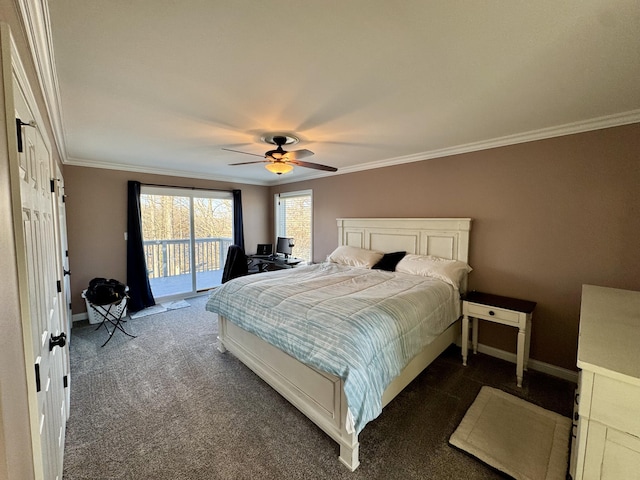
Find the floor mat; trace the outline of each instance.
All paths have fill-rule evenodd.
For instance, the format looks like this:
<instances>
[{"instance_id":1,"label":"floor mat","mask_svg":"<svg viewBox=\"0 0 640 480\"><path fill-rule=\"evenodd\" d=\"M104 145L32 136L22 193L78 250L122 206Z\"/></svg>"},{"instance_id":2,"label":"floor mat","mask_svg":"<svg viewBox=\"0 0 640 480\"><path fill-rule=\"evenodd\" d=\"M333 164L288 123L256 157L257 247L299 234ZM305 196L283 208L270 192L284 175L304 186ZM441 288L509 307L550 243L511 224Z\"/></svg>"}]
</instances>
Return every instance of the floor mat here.
<instances>
[{"instance_id":1,"label":"floor mat","mask_svg":"<svg viewBox=\"0 0 640 480\"><path fill-rule=\"evenodd\" d=\"M491 466L519 480L564 480L567 474L571 419L532 404L519 398L496 389L484 386L448 442L453 445L471 454Z\"/></svg>"},{"instance_id":2,"label":"floor mat","mask_svg":"<svg viewBox=\"0 0 640 480\"><path fill-rule=\"evenodd\" d=\"M169 310L174 310L187 307L191 307L189 303L183 300L178 300L180 301L167 302L149 307L147 308L131 314L130 318L134 319L168 311Z\"/></svg>"}]
</instances>

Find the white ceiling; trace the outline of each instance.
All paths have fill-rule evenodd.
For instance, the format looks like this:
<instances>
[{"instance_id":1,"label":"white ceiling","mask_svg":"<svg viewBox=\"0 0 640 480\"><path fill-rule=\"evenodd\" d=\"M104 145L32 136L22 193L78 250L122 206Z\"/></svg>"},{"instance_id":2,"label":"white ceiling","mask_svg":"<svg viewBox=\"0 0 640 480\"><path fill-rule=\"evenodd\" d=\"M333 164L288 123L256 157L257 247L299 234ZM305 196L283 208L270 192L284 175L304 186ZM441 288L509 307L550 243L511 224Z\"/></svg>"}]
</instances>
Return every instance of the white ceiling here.
<instances>
[{"instance_id":1,"label":"white ceiling","mask_svg":"<svg viewBox=\"0 0 640 480\"><path fill-rule=\"evenodd\" d=\"M277 178L260 164L229 167L227 164L261 159L221 150L225 147L261 155L272 146L259 142L263 133L295 133L302 141L292 149L306 148L316 153L306 160L339 168L337 174L608 126L640 121L640 0L542 0L530 1L414 0L111 0L107 1L49 0L50 27L57 84L61 144L65 163L246 182L265 185L328 175L297 166L292 173Z\"/></svg>"}]
</instances>

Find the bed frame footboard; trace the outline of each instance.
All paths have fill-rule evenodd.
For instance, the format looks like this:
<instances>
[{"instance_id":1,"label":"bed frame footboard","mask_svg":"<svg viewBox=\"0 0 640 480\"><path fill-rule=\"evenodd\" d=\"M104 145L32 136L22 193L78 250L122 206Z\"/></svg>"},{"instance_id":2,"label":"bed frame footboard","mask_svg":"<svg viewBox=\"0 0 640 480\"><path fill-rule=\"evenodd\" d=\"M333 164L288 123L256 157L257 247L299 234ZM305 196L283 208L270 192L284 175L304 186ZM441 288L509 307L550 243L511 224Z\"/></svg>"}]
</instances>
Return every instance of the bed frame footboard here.
<instances>
[{"instance_id":1,"label":"bed frame footboard","mask_svg":"<svg viewBox=\"0 0 640 480\"><path fill-rule=\"evenodd\" d=\"M238 327L219 315L218 350L223 353L228 350L304 414L334 440L340 445L340 461L353 471L359 466L358 456L359 444L357 435L346 431L348 409L341 379L303 364L297 360L254 335Z\"/></svg>"},{"instance_id":2,"label":"bed frame footboard","mask_svg":"<svg viewBox=\"0 0 640 480\"><path fill-rule=\"evenodd\" d=\"M344 393L342 379L307 366L252 334L235 325L219 315L218 351L224 353L228 350L304 414L335 441L339 444L339 460L353 472L359 465L359 444L357 435L346 431L348 406ZM403 372L385 391L383 397L383 406L388 403L430 363L451 344L458 340L460 332L460 322L457 321L409 363Z\"/></svg>"},{"instance_id":3,"label":"bed frame footboard","mask_svg":"<svg viewBox=\"0 0 640 480\"><path fill-rule=\"evenodd\" d=\"M356 444L350 447L348 447L341 443L340 446L340 453L339 460L348 468L353 472L359 465L359 443L356 442Z\"/></svg>"}]
</instances>

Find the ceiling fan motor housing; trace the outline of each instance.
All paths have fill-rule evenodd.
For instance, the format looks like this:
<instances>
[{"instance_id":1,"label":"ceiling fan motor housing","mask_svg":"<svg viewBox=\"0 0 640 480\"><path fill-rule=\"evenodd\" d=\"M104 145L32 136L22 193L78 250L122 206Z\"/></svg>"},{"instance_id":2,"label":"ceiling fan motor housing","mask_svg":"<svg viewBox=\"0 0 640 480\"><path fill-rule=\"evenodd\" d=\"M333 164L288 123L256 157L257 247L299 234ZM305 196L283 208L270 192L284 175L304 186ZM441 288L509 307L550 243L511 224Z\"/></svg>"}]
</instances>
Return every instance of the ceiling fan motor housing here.
<instances>
[{"instance_id":1,"label":"ceiling fan motor housing","mask_svg":"<svg viewBox=\"0 0 640 480\"><path fill-rule=\"evenodd\" d=\"M261 136L261 140L266 143L280 146L285 145L289 146L299 143L300 139L292 134L282 133L273 133L269 134L265 134Z\"/></svg>"}]
</instances>

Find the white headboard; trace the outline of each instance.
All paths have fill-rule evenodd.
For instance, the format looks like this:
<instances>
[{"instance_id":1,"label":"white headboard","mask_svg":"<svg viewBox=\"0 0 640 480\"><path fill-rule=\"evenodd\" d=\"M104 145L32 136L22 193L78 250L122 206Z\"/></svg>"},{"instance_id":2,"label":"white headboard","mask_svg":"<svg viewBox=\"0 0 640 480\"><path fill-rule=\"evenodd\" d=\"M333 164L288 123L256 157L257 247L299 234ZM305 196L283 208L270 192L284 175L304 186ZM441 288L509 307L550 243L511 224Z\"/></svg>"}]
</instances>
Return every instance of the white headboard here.
<instances>
[{"instance_id":1,"label":"white headboard","mask_svg":"<svg viewBox=\"0 0 640 480\"><path fill-rule=\"evenodd\" d=\"M451 259L460 260L468 263L469 238L471 226L471 218L338 218L337 222L338 226L338 244L353 246L385 252L404 251L411 254L431 255Z\"/></svg>"}]
</instances>

